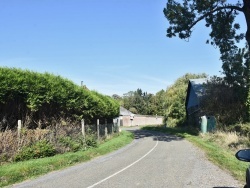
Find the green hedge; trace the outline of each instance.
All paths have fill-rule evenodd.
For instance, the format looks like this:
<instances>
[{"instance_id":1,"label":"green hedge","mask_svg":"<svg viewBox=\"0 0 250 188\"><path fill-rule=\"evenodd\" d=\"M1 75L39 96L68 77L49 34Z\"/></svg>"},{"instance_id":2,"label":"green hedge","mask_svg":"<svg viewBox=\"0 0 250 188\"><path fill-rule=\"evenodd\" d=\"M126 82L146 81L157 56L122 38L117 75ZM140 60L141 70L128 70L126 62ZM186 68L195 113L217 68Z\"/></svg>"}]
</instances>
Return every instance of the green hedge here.
<instances>
[{"instance_id":1,"label":"green hedge","mask_svg":"<svg viewBox=\"0 0 250 188\"><path fill-rule=\"evenodd\" d=\"M44 126L49 122L56 119L63 119L72 121L75 120L79 120L83 118L87 121L92 121L93 118L112 118L118 116L119 112L119 104L110 97L106 96L94 91L90 91L73 83L72 81L49 73L39 73L27 70L23 70L15 68L0 67L0 105L1 111L0 118L1 128L10 127L14 122L16 123L17 119L22 119L31 125L39 122Z\"/></svg>"}]
</instances>

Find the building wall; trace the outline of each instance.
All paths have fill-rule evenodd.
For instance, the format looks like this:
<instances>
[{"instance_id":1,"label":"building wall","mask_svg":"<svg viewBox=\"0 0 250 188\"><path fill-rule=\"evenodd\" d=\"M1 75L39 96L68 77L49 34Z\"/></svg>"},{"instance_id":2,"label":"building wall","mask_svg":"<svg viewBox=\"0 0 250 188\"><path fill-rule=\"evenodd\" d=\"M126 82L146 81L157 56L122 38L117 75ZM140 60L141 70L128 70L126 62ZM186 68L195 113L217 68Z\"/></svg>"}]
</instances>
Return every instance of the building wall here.
<instances>
[{"instance_id":1,"label":"building wall","mask_svg":"<svg viewBox=\"0 0 250 188\"><path fill-rule=\"evenodd\" d=\"M199 127L200 123L200 118L201 114L200 116L200 111L196 111L190 115L188 115L188 125L195 127Z\"/></svg>"},{"instance_id":2,"label":"building wall","mask_svg":"<svg viewBox=\"0 0 250 188\"><path fill-rule=\"evenodd\" d=\"M199 105L198 97L197 96L193 88L194 87L190 87L190 91L189 96L187 103L187 108L191 108L191 107Z\"/></svg>"},{"instance_id":3,"label":"building wall","mask_svg":"<svg viewBox=\"0 0 250 188\"><path fill-rule=\"evenodd\" d=\"M150 125L159 125L163 124L163 116L153 116L135 115L132 121L130 120L131 116L122 116L120 117L121 121L120 125L123 126L133 126Z\"/></svg>"}]
</instances>

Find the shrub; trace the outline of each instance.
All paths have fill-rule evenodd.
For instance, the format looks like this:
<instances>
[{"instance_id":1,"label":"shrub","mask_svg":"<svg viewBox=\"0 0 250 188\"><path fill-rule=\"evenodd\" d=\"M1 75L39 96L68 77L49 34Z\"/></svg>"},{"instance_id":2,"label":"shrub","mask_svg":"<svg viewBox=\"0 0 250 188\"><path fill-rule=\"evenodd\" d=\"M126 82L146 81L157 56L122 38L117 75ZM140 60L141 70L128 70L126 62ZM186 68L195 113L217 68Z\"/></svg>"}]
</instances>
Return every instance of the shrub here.
<instances>
[{"instance_id":1,"label":"shrub","mask_svg":"<svg viewBox=\"0 0 250 188\"><path fill-rule=\"evenodd\" d=\"M231 131L235 131L241 135L242 136L250 137L250 124L235 124L237 125L232 125L227 128L227 130Z\"/></svg>"},{"instance_id":2,"label":"shrub","mask_svg":"<svg viewBox=\"0 0 250 188\"><path fill-rule=\"evenodd\" d=\"M0 132L0 140L1 138L0 145L0 165L3 162L11 161L13 159L13 155L15 154L18 149L18 142L17 135L17 131L8 130L4 132Z\"/></svg>"},{"instance_id":3,"label":"shrub","mask_svg":"<svg viewBox=\"0 0 250 188\"><path fill-rule=\"evenodd\" d=\"M85 143L87 146L88 147L98 147L98 142L96 136L94 134L91 134L87 135L85 139Z\"/></svg>"},{"instance_id":4,"label":"shrub","mask_svg":"<svg viewBox=\"0 0 250 188\"><path fill-rule=\"evenodd\" d=\"M26 146L21 149L15 157L15 161L24 161L24 160L40 158L52 156L56 154L56 150L55 150L54 146L47 141L46 140L42 140L35 143L30 146Z\"/></svg>"},{"instance_id":5,"label":"shrub","mask_svg":"<svg viewBox=\"0 0 250 188\"><path fill-rule=\"evenodd\" d=\"M73 140L71 137L67 136L68 137L62 137L59 139L59 143L63 144L61 145L65 147L66 147L66 151L71 151L75 152L81 150L83 147L83 142L79 137L77 140Z\"/></svg>"}]
</instances>

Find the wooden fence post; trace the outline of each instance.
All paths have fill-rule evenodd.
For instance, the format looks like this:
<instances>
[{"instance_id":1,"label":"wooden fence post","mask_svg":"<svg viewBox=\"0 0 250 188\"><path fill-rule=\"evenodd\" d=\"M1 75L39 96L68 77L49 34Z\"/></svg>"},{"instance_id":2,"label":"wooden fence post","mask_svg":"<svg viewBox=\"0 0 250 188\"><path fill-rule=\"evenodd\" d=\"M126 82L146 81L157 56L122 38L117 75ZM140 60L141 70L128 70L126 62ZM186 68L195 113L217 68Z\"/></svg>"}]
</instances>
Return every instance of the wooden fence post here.
<instances>
[{"instance_id":1,"label":"wooden fence post","mask_svg":"<svg viewBox=\"0 0 250 188\"><path fill-rule=\"evenodd\" d=\"M105 119L105 136L107 139L108 135L107 122L107 119Z\"/></svg>"},{"instance_id":2,"label":"wooden fence post","mask_svg":"<svg viewBox=\"0 0 250 188\"><path fill-rule=\"evenodd\" d=\"M85 126L84 119L81 120L82 130L82 134L85 141Z\"/></svg>"},{"instance_id":3,"label":"wooden fence post","mask_svg":"<svg viewBox=\"0 0 250 188\"><path fill-rule=\"evenodd\" d=\"M99 124L99 119L97 119L97 137L99 142L100 137L100 133Z\"/></svg>"}]
</instances>

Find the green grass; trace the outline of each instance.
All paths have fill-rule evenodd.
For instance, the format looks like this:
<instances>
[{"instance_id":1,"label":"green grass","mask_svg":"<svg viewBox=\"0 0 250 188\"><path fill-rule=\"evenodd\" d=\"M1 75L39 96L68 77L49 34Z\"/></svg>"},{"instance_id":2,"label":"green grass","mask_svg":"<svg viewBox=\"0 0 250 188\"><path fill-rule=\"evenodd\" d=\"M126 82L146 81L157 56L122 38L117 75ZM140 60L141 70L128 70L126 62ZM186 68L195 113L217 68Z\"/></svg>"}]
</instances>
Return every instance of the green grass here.
<instances>
[{"instance_id":1,"label":"green grass","mask_svg":"<svg viewBox=\"0 0 250 188\"><path fill-rule=\"evenodd\" d=\"M149 130L159 131L163 132L176 135L180 137L184 138L188 140L200 148L205 152L208 159L221 168L231 173L232 176L243 183L245 183L245 171L249 164L244 162L238 161L235 157L235 153L227 149L220 147L217 143L207 140L203 139L199 136L197 132L189 129L174 128L154 127L145 127L142 129Z\"/></svg>"},{"instance_id":2,"label":"green grass","mask_svg":"<svg viewBox=\"0 0 250 188\"><path fill-rule=\"evenodd\" d=\"M68 153L51 157L31 160L27 161L13 163L0 166L0 187L9 185L23 181L27 179L31 179L36 177L47 173L52 171L62 169L66 167L71 166L78 163L87 161L98 156L103 155L122 147L128 144L133 140L134 136L132 133L123 131L120 135L101 144L96 148L92 148L85 151L81 151L73 153Z\"/></svg>"}]
</instances>

